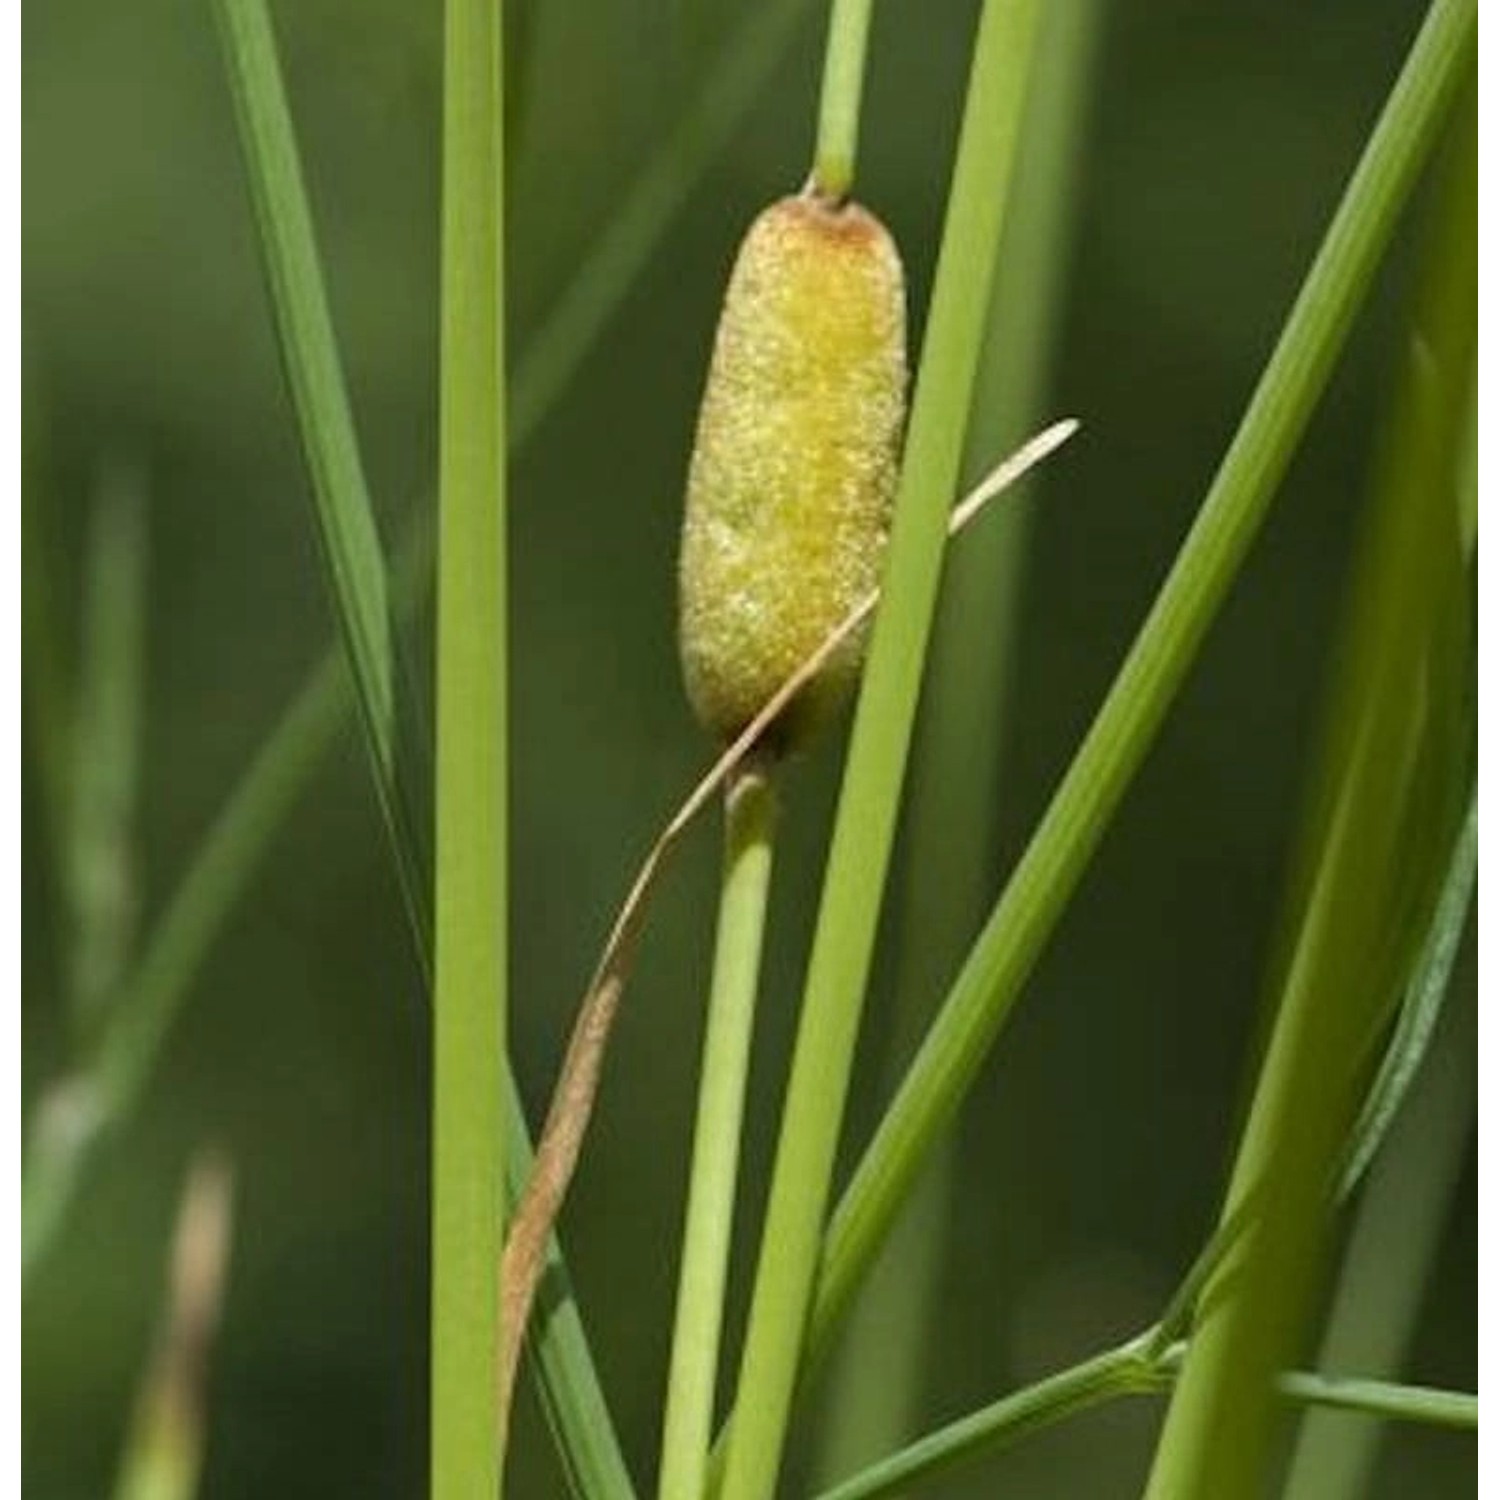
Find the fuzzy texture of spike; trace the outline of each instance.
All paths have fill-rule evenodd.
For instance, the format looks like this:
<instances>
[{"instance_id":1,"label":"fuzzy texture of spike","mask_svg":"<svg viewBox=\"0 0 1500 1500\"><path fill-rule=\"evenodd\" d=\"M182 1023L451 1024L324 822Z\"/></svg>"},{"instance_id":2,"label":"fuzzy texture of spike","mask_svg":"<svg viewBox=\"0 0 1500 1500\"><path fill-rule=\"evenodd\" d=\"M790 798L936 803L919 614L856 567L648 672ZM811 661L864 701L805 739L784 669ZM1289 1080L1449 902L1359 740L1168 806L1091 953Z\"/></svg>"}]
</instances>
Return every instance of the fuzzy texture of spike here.
<instances>
[{"instance_id":1,"label":"fuzzy texture of spike","mask_svg":"<svg viewBox=\"0 0 1500 1500\"><path fill-rule=\"evenodd\" d=\"M721 313L689 471L680 561L680 645L688 696L699 721L722 741L733 737L827 635L879 583L897 471L907 385L904 276L897 248L879 219L855 203L832 204L808 193L779 200L756 218L739 251ZM789 709L773 738L778 748L791 748L834 710L858 675L865 640L858 635Z\"/></svg>"}]
</instances>

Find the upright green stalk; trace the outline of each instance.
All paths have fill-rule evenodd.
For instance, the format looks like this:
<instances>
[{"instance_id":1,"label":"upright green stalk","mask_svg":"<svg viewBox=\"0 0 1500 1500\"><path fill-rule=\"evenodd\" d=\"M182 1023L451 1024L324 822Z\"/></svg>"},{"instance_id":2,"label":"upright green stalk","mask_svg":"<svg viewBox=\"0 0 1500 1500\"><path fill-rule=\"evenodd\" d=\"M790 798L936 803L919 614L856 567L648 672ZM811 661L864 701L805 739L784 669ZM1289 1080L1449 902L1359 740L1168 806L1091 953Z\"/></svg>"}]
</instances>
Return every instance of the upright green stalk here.
<instances>
[{"instance_id":1,"label":"upright green stalk","mask_svg":"<svg viewBox=\"0 0 1500 1500\"><path fill-rule=\"evenodd\" d=\"M837 200L846 196L853 183L872 0L832 0L822 80L812 183L823 196Z\"/></svg>"},{"instance_id":2,"label":"upright green stalk","mask_svg":"<svg viewBox=\"0 0 1500 1500\"><path fill-rule=\"evenodd\" d=\"M726 793L724 874L706 1028L665 1417L658 1493L662 1500L698 1500L704 1489L711 1431L743 1112L771 865L777 798L770 771L754 768L737 775Z\"/></svg>"},{"instance_id":3,"label":"upright green stalk","mask_svg":"<svg viewBox=\"0 0 1500 1500\"><path fill-rule=\"evenodd\" d=\"M898 492L883 596L857 710L806 985L740 1375L737 1424L730 1442L724 1492L728 1500L761 1500L775 1488L793 1392L919 686L940 573L947 512L956 480L983 323L974 313L987 299L1021 112L1036 0L987 0L981 20L945 230Z\"/></svg>"},{"instance_id":4,"label":"upright green stalk","mask_svg":"<svg viewBox=\"0 0 1500 1500\"><path fill-rule=\"evenodd\" d=\"M1449 620L1461 603L1462 543L1453 487L1473 344L1477 255L1473 167L1450 175L1437 274L1427 288L1416 324L1424 348L1413 402L1399 408L1350 596L1340 677L1335 681L1301 871L1292 887L1295 915L1277 986L1279 1003L1226 1197L1224 1214L1248 1214L1246 1225L1205 1287L1193 1336L1157 1451L1147 1495L1154 1500L1211 1494L1231 1500L1260 1493L1273 1448L1272 1376L1297 1347L1321 1266L1341 1155L1356 1114L1368 1039L1388 1014L1402 975L1391 973L1416 909L1426 909L1433 837L1447 820L1457 766L1451 747L1455 695L1463 695ZM1469 65L1473 5L1434 5L1376 142L1402 99L1434 87L1442 56Z\"/></svg>"},{"instance_id":5,"label":"upright green stalk","mask_svg":"<svg viewBox=\"0 0 1500 1500\"><path fill-rule=\"evenodd\" d=\"M887 1083L892 1092L992 900L996 878L994 828L1003 793L1002 742L1007 736L1010 665L1030 515L1030 484L999 507L946 560L917 735L907 828L908 849L897 940L896 1007ZM1048 386L1054 337L1067 277L1079 149L1086 123L1100 0L1055 0L1041 16L1011 211L1002 235L963 466L970 482L1035 427ZM925 1172L857 1306L842 1346L818 1468L830 1482L900 1442L917 1412L928 1335L946 1245L952 1174L949 1155L941 1152Z\"/></svg>"},{"instance_id":6,"label":"upright green stalk","mask_svg":"<svg viewBox=\"0 0 1500 1500\"><path fill-rule=\"evenodd\" d=\"M448 0L445 43L436 786L435 998L433 1117L431 1492L433 1500L492 1500L500 1492L502 1457L496 1407L499 1337L498 1269L502 1242L503 1117L507 935L505 479L503 301L502 27L499 0Z\"/></svg>"}]
</instances>

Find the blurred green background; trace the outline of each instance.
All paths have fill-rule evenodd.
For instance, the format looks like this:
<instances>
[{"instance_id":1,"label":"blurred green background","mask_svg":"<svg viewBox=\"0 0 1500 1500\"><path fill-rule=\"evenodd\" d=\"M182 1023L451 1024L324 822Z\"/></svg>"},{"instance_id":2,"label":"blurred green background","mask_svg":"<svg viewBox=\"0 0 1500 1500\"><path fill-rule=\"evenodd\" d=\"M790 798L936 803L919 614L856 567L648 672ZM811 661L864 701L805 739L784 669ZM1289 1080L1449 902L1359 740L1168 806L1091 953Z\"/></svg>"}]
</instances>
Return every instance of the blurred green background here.
<instances>
[{"instance_id":1,"label":"blurred green background","mask_svg":"<svg viewBox=\"0 0 1500 1500\"><path fill-rule=\"evenodd\" d=\"M955 1218L927 1360L924 1427L1130 1332L1153 1316L1213 1218L1353 535L1398 350L1414 240L1407 225L1264 533L1173 714L961 1119ZM96 1157L69 1224L25 1295L25 1492L41 1500L106 1494L161 1291L165 1247L186 1159L205 1140L231 1152L240 1184L232 1279L213 1367L206 1496L417 1495L425 1482L428 1016L360 746L351 730L316 777L201 974L143 1111ZM45 585L66 645L76 633L87 509L111 463L139 465L150 494L149 670L137 860L147 923L331 629L208 0L29 5L23 18L25 466L32 592ZM1024 585L993 862L994 889L1047 799L1189 523L1422 10L1414 1L1116 0L1105 4L1049 411L1085 421L1041 489ZM636 861L706 756L676 680L674 562L685 464L720 291L737 238L760 205L801 183L809 152L825 7L810 2L753 108L712 162L578 373L513 465L513 1050L532 1116L539 1118L574 1005ZM430 507L435 462L440 5L301 0L274 9L371 485L391 536L412 507ZM655 1464L718 861L705 826L661 889L564 1229L582 1307L637 1479ZM510 340L519 355L732 34L742 8L725 0L528 0L511 11ZM932 0L877 6L859 188L903 245L920 330L977 5ZM790 772L756 1055L729 1333L736 1348L841 747L830 741ZM943 1495L1133 1496L1143 1480L1158 1408L1147 1402L1082 1417L932 1490ZM65 1064L61 935L34 744L23 782L25 1102ZM1470 1161L1425 1303L1411 1378L1474 1388L1475 1229ZM1464 1495L1476 1484L1473 1440L1406 1429L1388 1437L1377 1495ZM888 952L877 974L846 1144L856 1150L875 1121L892 998ZM513 1494L563 1493L539 1416L522 1397ZM426 633L412 629L410 659L428 677Z\"/></svg>"}]
</instances>

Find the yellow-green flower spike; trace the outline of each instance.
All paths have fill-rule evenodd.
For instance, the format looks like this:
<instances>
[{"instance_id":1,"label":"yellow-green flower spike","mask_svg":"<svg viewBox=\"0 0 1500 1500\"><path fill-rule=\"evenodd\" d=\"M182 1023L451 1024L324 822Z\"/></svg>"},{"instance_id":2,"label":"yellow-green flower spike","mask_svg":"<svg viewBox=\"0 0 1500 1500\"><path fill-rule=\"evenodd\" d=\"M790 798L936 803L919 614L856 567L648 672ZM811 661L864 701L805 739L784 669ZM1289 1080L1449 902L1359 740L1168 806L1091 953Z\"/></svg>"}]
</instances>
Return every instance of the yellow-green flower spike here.
<instances>
[{"instance_id":1,"label":"yellow-green flower spike","mask_svg":"<svg viewBox=\"0 0 1500 1500\"><path fill-rule=\"evenodd\" d=\"M896 475L907 386L904 279L899 253L881 222L859 205L806 194L777 201L755 220L740 249L721 312L689 473L680 565L680 643L688 696L701 723L722 740L734 736L879 581ZM775 738L784 748L826 716L857 677L864 640L852 639L790 709Z\"/></svg>"}]
</instances>

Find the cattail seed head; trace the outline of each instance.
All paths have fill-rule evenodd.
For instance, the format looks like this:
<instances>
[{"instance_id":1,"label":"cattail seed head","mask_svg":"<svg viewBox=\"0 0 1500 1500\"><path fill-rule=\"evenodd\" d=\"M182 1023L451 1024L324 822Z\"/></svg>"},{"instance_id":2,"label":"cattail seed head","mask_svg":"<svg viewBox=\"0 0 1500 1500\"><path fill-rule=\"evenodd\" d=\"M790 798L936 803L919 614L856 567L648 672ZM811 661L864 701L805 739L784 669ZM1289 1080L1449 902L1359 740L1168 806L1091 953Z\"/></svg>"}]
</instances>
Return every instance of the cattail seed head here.
<instances>
[{"instance_id":1,"label":"cattail seed head","mask_svg":"<svg viewBox=\"0 0 1500 1500\"><path fill-rule=\"evenodd\" d=\"M879 581L896 476L907 383L903 270L896 246L880 221L856 203L836 205L809 194L781 199L756 218L739 251L721 313L690 466L680 562L680 643L688 696L701 723L720 739L731 739ZM791 745L834 708L857 676L864 642L855 636L790 708L775 737L779 747Z\"/></svg>"}]
</instances>

